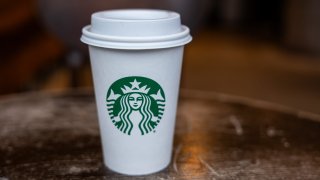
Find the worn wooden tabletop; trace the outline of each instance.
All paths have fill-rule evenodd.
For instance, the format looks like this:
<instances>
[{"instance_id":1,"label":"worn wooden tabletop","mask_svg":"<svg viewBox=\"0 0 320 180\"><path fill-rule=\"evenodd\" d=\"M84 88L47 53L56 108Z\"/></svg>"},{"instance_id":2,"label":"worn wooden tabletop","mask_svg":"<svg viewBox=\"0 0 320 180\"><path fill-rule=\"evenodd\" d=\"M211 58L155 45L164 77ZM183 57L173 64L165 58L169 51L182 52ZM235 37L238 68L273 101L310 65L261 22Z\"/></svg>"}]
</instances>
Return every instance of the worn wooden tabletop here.
<instances>
[{"instance_id":1,"label":"worn wooden tabletop","mask_svg":"<svg viewBox=\"0 0 320 180\"><path fill-rule=\"evenodd\" d=\"M235 101L229 98L226 102L217 95L206 98L200 98L190 93L185 93L180 97L175 134L175 142L172 161L169 167L158 173L146 176L130 177L114 173L103 167L100 141L94 99L91 92L79 92L57 93L36 93L20 95L4 98L0 102L0 180L11 179L292 179L320 179L320 123L311 118L306 118L290 113L258 107Z\"/></svg>"}]
</instances>

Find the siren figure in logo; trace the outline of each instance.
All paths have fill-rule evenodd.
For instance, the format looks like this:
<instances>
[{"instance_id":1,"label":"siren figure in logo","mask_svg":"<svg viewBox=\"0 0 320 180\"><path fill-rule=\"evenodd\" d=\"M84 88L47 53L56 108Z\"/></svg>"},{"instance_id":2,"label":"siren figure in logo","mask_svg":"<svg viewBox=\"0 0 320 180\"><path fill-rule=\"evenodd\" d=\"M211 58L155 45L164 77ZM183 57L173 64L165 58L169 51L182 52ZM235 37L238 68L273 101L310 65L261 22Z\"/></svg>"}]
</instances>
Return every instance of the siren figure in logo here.
<instances>
[{"instance_id":1,"label":"siren figure in logo","mask_svg":"<svg viewBox=\"0 0 320 180\"><path fill-rule=\"evenodd\" d=\"M129 83L132 85L131 88L125 85L121 88L122 94L115 94L113 90L111 89L109 97L107 98L108 106L110 107L108 110L112 120L115 126L121 131L126 134L131 135L132 130L136 127L138 127L140 131L141 135L147 134L153 130L157 126L160 121L164 108L164 100L159 89L157 93L149 95L148 93L150 89L146 85L142 87L138 85L142 82L138 82L135 78L134 81ZM115 111L115 106L118 106L118 114L114 113ZM154 111L158 112L156 117Z\"/></svg>"}]
</instances>

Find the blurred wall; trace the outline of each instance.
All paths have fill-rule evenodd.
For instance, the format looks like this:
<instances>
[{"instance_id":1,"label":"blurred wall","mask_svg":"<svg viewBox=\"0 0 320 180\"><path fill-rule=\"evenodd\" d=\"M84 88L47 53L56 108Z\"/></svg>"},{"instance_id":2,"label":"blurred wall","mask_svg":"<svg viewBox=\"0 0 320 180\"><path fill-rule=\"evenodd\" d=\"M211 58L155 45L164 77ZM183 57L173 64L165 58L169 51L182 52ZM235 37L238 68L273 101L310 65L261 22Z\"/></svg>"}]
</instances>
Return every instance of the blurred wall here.
<instances>
[{"instance_id":1,"label":"blurred wall","mask_svg":"<svg viewBox=\"0 0 320 180\"><path fill-rule=\"evenodd\" d=\"M0 0L1 4L0 11L0 39L2 43L0 50L0 94L20 92L31 90L38 90L42 88L42 84L52 77L60 69L64 69L64 74L53 81L60 83L65 76L79 76L76 69L69 64L67 59L75 59L72 52L76 51L84 54L88 52L86 46L80 43L79 39L82 27L90 22L90 13L100 10L118 8L156 8L176 10L182 14L182 22L192 27L192 33L196 40L200 37L212 41L200 43L199 48L203 45L210 48L216 46L215 42L229 42L229 38L216 41L215 36L220 37L216 32L227 34L225 37L241 36L248 40L271 43L275 44L283 49L296 48L290 52L295 53L299 50L306 56L311 54L319 57L320 49L318 12L319 1L313 0L300 1L296 0L263 0L259 1L251 0L178 0L151 1L141 0L134 1L128 0L112 0L108 1L94 0L90 1L34 0ZM80 75L82 79L90 79L90 72L86 71L85 75ZM193 50L193 52L187 52L187 56L196 55L202 51ZM85 63L75 67L88 66L88 57L84 55ZM62 86L72 87L68 80ZM229 46L222 49L228 51ZM197 46L195 42L192 46ZM78 86L82 86L81 82ZM189 88L197 88L192 86Z\"/></svg>"}]
</instances>

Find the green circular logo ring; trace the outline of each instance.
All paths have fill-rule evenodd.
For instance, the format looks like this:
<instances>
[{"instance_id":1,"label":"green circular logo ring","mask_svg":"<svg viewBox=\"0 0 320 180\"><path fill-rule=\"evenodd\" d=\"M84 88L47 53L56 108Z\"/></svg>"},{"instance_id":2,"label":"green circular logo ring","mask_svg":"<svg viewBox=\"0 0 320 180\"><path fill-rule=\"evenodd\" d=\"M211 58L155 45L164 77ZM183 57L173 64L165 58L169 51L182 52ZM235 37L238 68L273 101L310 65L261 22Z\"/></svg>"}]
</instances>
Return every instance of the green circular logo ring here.
<instances>
[{"instance_id":1,"label":"green circular logo ring","mask_svg":"<svg viewBox=\"0 0 320 180\"><path fill-rule=\"evenodd\" d=\"M143 135L148 134L154 130L160 122L162 118L165 108L165 94L162 88L158 83L151 79L145 77L135 76L125 77L118 80L113 83L108 90L106 98L106 103L108 112L110 116L112 122L116 128L125 134L130 135L132 134L133 129L138 128L142 136Z\"/></svg>"}]
</instances>

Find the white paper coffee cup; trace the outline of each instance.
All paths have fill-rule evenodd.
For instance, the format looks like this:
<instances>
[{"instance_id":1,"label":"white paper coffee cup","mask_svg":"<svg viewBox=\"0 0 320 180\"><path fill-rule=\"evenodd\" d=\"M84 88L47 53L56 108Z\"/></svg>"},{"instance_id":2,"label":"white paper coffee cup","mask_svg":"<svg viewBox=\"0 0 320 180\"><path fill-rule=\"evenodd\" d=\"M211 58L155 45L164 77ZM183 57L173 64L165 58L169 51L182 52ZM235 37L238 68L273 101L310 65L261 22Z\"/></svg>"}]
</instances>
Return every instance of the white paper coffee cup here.
<instances>
[{"instance_id":1,"label":"white paper coffee cup","mask_svg":"<svg viewBox=\"0 0 320 180\"><path fill-rule=\"evenodd\" d=\"M89 49L92 68L96 101L103 149L104 163L109 169L123 174L134 175L141 175L153 173L161 170L168 166L171 156L179 86L183 53L183 46L192 40L188 28L181 25L179 13L160 10L151 10L133 9L131 10L113 10L94 13L91 20L91 26L84 27L81 41L89 45Z\"/></svg>"}]
</instances>

